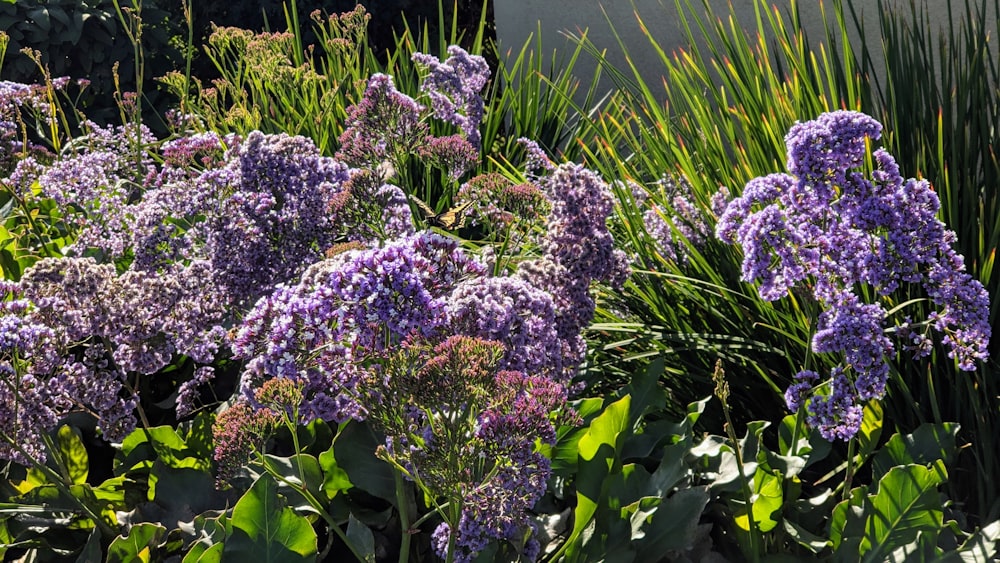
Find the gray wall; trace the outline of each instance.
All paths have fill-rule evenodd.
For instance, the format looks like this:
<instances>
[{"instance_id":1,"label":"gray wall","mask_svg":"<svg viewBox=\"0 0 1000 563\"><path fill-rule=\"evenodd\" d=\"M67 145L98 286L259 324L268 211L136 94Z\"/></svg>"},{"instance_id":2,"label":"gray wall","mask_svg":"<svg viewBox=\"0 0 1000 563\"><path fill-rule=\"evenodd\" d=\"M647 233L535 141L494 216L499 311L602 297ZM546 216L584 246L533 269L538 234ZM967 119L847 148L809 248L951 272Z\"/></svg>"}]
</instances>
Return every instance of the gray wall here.
<instances>
[{"instance_id":1,"label":"gray wall","mask_svg":"<svg viewBox=\"0 0 1000 563\"><path fill-rule=\"evenodd\" d=\"M607 50L609 59L624 69L624 58L612 33L608 20L625 40L636 65L643 70L645 80L654 84L660 82L661 66L635 18L637 13L658 43L668 54L686 44L674 0L494 0L497 33L502 53L510 49L516 53L528 38L540 28L544 55L548 56L552 50L571 52L573 44L564 37L567 30L577 34L584 29L588 29L588 37L599 47ZM835 25L831 1L799 0L798 4L803 24L814 47L824 37L822 7L827 7L829 21ZM860 7L869 45L876 45L875 51L880 53L880 32L875 0L856 0L855 5ZM955 6L957 14L963 12L966 0L916 0L928 5L932 20L947 26L948 2ZM739 22L744 29L755 29L755 0L731 0ZM573 73L585 81L591 79L596 64L590 57L584 56ZM727 17L729 0L710 0L719 17ZM906 14L910 11L909 0L891 0L892 8ZM995 21L994 2L990 0L973 0L973 4L987 4L990 25ZM769 0L768 5L777 4L784 15L790 5L790 0ZM700 0L693 0L699 15L703 15ZM876 69L883 67L882 60L876 60ZM860 40L858 34L854 32L854 41ZM607 80L601 84L610 86Z\"/></svg>"}]
</instances>

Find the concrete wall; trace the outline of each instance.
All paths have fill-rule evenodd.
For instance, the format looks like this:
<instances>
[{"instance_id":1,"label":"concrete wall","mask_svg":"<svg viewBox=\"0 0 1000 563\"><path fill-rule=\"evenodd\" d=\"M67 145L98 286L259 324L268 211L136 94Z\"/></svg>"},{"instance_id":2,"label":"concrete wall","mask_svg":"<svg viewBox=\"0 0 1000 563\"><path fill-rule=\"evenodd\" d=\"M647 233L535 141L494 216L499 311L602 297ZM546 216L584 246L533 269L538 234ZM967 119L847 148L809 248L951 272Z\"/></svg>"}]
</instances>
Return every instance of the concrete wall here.
<instances>
[{"instance_id":1,"label":"concrete wall","mask_svg":"<svg viewBox=\"0 0 1000 563\"><path fill-rule=\"evenodd\" d=\"M643 72L646 81L655 84L660 82L661 65L637 22L637 13L660 46L669 54L679 47L687 46L674 0L494 0L497 33L502 52L511 49L516 53L528 38L540 28L544 54L553 51L571 51L574 44L566 39L566 31L578 33L587 28L589 38L599 47L607 50L609 59L619 67L626 68L624 57L611 31L611 25L625 39L632 58ZM823 7L827 9L829 21L835 26L832 2L828 0L799 0L798 4L803 25L814 47L823 37ZM728 4L732 3L738 21L744 29L755 30L755 0L710 0L717 16L728 17ZM880 31L876 0L855 0L855 6L860 8L868 43L880 55ZM916 0L927 4L932 20L947 26L948 1L954 6L956 14L963 13L966 0ZM591 79L596 63L585 55L577 65L574 74L585 81ZM973 4L986 5L990 29L995 30L996 13L993 0L973 0ZM909 0L890 0L891 9L910 14ZM767 5L777 4L783 14L787 14L791 0L767 1ZM698 14L703 15L700 0L692 0ZM849 20L854 42L861 39ZM884 67L879 55L875 68Z\"/></svg>"}]
</instances>

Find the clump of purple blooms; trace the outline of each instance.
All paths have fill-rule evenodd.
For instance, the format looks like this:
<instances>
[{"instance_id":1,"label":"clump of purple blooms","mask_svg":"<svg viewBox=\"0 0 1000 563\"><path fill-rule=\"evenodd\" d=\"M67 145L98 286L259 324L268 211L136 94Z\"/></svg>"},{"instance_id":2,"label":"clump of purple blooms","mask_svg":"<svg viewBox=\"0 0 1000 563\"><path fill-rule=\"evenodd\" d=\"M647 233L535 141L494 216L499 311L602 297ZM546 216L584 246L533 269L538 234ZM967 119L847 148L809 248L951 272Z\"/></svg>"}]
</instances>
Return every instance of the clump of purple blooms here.
<instances>
[{"instance_id":1,"label":"clump of purple blooms","mask_svg":"<svg viewBox=\"0 0 1000 563\"><path fill-rule=\"evenodd\" d=\"M835 111L793 126L786 137L788 173L772 174L749 181L742 195L731 201L717 223L717 235L725 242L739 244L744 250L741 279L748 282L760 281L760 295L767 300L779 299L796 286L807 285L823 310L811 344L814 352L843 354L844 363L831 373L829 389L824 395L816 372L802 371L786 394L787 405L794 411L806 406L809 420L828 439L849 439L860 429L860 402L883 397L889 368L886 358L894 353L893 341L885 334L888 313L880 303L864 303L858 288L871 287L878 296L887 296L903 284L920 284L939 310L931 315L927 323L941 334L948 356L956 360L960 369L975 370L977 361L986 360L991 328L988 321L989 297L981 284L965 271L964 260L952 248L954 236L936 216L940 203L927 180L903 179L894 158L881 148L873 153L877 168L868 179L860 170L866 154L866 139L878 139L883 128L875 119L857 112ZM930 353L924 339L907 321L905 347L914 347L921 356Z\"/></svg>"},{"instance_id":2,"label":"clump of purple blooms","mask_svg":"<svg viewBox=\"0 0 1000 563\"><path fill-rule=\"evenodd\" d=\"M422 83L421 90L428 95L436 118L448 122L461 128L467 140L478 150L481 143L479 126L483 119L485 106L482 93L490 77L490 70L484 58L476 55L471 55L457 45L448 46L448 58L442 62L432 55L416 53L412 59L419 64L427 67L430 71Z\"/></svg>"},{"instance_id":3,"label":"clump of purple blooms","mask_svg":"<svg viewBox=\"0 0 1000 563\"><path fill-rule=\"evenodd\" d=\"M106 440L121 441L136 425L134 410L139 399L126 380L132 374L151 375L168 365L176 355L186 355L198 363L211 363L223 336L219 323L224 313L202 263L168 276L134 271L118 276L113 265L100 265L90 258L46 258L28 268L19 283L4 282L4 292L13 296L0 310L0 321L3 325L0 367L8 384L18 387L3 389L4 432L13 442L0 448L0 456L26 464L46 459L41 435L53 429L62 418L74 411L93 413Z\"/></svg>"},{"instance_id":4,"label":"clump of purple blooms","mask_svg":"<svg viewBox=\"0 0 1000 563\"><path fill-rule=\"evenodd\" d=\"M613 208L613 200L609 186L594 173L579 165L564 164L555 168L551 174L539 180L541 189L551 203L551 212L547 220L545 235L540 242L542 253L540 258L520 263L516 275L535 287L542 289L552 295L556 309L557 334L560 340L564 359L563 365L570 369L569 377L585 359L586 345L581 333L593 320L596 305L590 294L590 284L595 281L603 281L620 288L629 274L628 259L622 251L614 248L614 240L605 223Z\"/></svg>"}]
</instances>

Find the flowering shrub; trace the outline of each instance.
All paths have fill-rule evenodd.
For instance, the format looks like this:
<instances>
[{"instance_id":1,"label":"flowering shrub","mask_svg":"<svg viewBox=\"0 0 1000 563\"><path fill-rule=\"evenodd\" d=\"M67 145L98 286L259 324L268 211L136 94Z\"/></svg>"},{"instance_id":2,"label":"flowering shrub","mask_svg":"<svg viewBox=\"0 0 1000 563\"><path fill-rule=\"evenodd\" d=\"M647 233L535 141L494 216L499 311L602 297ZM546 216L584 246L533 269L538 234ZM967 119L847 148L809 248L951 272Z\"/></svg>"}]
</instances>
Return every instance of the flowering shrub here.
<instances>
[{"instance_id":1,"label":"flowering shrub","mask_svg":"<svg viewBox=\"0 0 1000 563\"><path fill-rule=\"evenodd\" d=\"M422 90L431 108L398 91L389 75L372 75L363 98L348 111L338 156L322 157L314 143L303 137L252 131L244 136L201 133L160 141L141 125L105 128L92 123L52 163L22 157L3 183L31 204L53 205L67 233L56 252L40 241L30 249L39 256L17 282L5 282L0 344L2 457L26 465L66 461L50 437L70 413L90 413L102 438L123 444L123 457L135 456L135 428L141 422L148 440L166 448L145 418L141 393L168 372L176 388L160 405L174 403L176 417L201 417L203 391L212 386L220 366L235 365L240 375L237 394L213 423L218 484L236 486L250 464L288 485L273 463L269 439L286 429L293 433L296 465L306 456L297 440L299 429L362 420L385 435L379 456L422 491L436 517L433 550L447 560L470 561L488 546L501 544L532 561L540 553L530 512L545 491L552 468L541 448L555 446L557 424L575 422L566 405L569 386L586 356L582 332L595 316L591 282L621 283L628 269L605 224L612 207L609 187L595 174L578 165L554 166L535 146L527 182L483 174L460 186L461 179L478 163L484 90L490 74L484 60L453 46L445 62L420 54L414 59L428 70ZM412 185L394 185L395 171L421 164L445 172L459 197L457 207L443 214L419 204L422 221L411 211ZM420 227L463 230L467 213L491 235L481 258L454 237ZM319 493L308 488L299 464L299 493L326 521L331 534L341 530ZM430 136L427 119L440 119L457 130L452 135ZM122 471L156 473L159 468L122 462ZM109 510L81 496L81 511Z\"/></svg>"},{"instance_id":2,"label":"flowering shrub","mask_svg":"<svg viewBox=\"0 0 1000 563\"><path fill-rule=\"evenodd\" d=\"M743 246L742 280L760 282L760 295L767 300L779 299L796 286L806 286L823 309L812 342L813 352L842 354L843 364L831 373L828 392L815 384L821 376L810 370L799 373L785 396L791 410L807 407L807 419L828 439L850 439L861 426L861 402L883 397L890 368L886 358L894 353L894 342L886 336L887 312L880 303L864 303L865 287L878 296L887 296L904 284L920 284L939 310L921 324L905 326L903 345L921 355L928 354L926 326L938 331L949 354L963 370L975 370L977 360L985 360L991 329L988 320L989 298L983 286L966 272L963 260L952 248L954 236L935 215L940 204L927 180L903 179L893 157L880 148L873 154L877 168L868 179L862 171L868 140L878 140L882 126L868 115L839 110L793 126L786 137L789 172L751 179L741 196L729 203L716 228L720 239Z\"/></svg>"}]
</instances>

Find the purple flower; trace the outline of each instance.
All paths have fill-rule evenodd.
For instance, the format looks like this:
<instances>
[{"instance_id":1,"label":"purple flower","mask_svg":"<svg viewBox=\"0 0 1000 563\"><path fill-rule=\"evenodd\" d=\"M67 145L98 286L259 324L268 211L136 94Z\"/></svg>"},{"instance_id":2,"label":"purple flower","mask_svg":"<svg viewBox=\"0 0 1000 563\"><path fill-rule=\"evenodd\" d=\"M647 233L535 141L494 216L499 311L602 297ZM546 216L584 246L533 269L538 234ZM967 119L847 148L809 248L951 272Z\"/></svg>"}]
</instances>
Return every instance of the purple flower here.
<instances>
[{"instance_id":1,"label":"purple flower","mask_svg":"<svg viewBox=\"0 0 1000 563\"><path fill-rule=\"evenodd\" d=\"M829 395L814 395L809 405L808 410L807 422L819 431L824 438L830 441L837 439L847 441L853 437L861 427L863 409L858 403L858 398L848 377L840 368L835 368L831 375Z\"/></svg>"},{"instance_id":2,"label":"purple flower","mask_svg":"<svg viewBox=\"0 0 1000 563\"><path fill-rule=\"evenodd\" d=\"M558 379L562 377L565 369L562 346L557 330L555 306L551 295L516 277L473 278L457 285L449 297L446 312L451 327L456 333L502 342L507 350L499 367L534 374L548 374Z\"/></svg>"},{"instance_id":3,"label":"purple flower","mask_svg":"<svg viewBox=\"0 0 1000 563\"><path fill-rule=\"evenodd\" d=\"M516 276L552 295L556 306L557 329L562 345L566 368L571 371L585 358L586 346L580 334L592 321L596 305L589 293L592 281L604 281L619 287L628 275L628 263L624 253L614 248L614 240L605 223L612 210L613 202L609 188L597 175L581 166L568 164L560 166L542 182L542 189L552 204L545 235L541 243L543 253L540 259L522 262L519 266Z\"/></svg>"},{"instance_id":4,"label":"purple flower","mask_svg":"<svg viewBox=\"0 0 1000 563\"><path fill-rule=\"evenodd\" d=\"M721 240L743 246L743 281L760 281L759 293L766 300L780 299L796 286L807 284L823 309L812 343L813 352L840 354L845 363L834 372L831 394L813 398L809 408L826 437L850 438L856 426L857 402L883 397L889 368L885 358L895 351L891 340L884 335L887 312L880 303L864 304L858 296L858 287L870 287L876 296L887 296L903 284L921 284L939 310L928 319L962 370L975 369L976 360L986 359L991 328L988 322L989 299L982 285L966 273L962 258L951 248L956 236L935 217L940 203L927 181L904 180L893 157L880 148L873 155L878 166L869 179L859 171L865 159L866 139L877 139L882 129L878 121L858 112L838 111L792 127L787 136L789 174L774 174L750 180L741 196L729 202L715 230ZM926 336L901 331L910 341L903 346L925 356L929 352ZM806 389L804 382L796 382L785 396L790 408L801 407Z\"/></svg>"},{"instance_id":5,"label":"purple flower","mask_svg":"<svg viewBox=\"0 0 1000 563\"><path fill-rule=\"evenodd\" d=\"M424 144L428 129L419 117L424 108L408 96L396 90L392 77L382 74L375 74L370 77L362 102L348 108L346 128L339 139L340 147L336 157L353 166L366 166L373 169L383 162L400 163L411 153Z\"/></svg>"},{"instance_id":6,"label":"purple flower","mask_svg":"<svg viewBox=\"0 0 1000 563\"><path fill-rule=\"evenodd\" d=\"M430 72L424 79L420 89L430 97L435 117L448 122L461 128L469 142L478 150L481 143L481 138L478 128L483 118L485 105L482 96L482 92L490 78L490 71L485 59L476 55L471 55L456 45L448 46L449 58L442 62L432 55L417 53L413 55L413 60L419 64L428 67Z\"/></svg>"},{"instance_id":7,"label":"purple flower","mask_svg":"<svg viewBox=\"0 0 1000 563\"><path fill-rule=\"evenodd\" d=\"M455 286L465 278L483 276L483 267L463 254L455 241L433 233L423 232L386 243L384 247L365 250L349 250L309 267L296 287L278 287L273 294L261 300L245 318L233 346L235 356L248 360L242 384L245 395L252 396L252 390L268 379L278 377L302 382L305 402L300 411L305 422L316 418L341 421L350 418L364 418L363 409L352 396L360 374L354 362L358 355L397 345L410 335L435 336L448 326L446 307Z\"/></svg>"}]
</instances>

